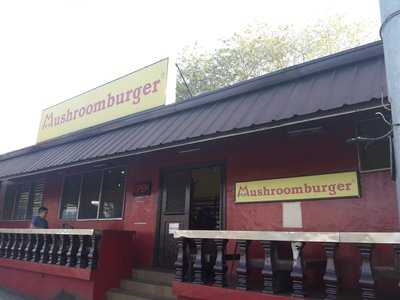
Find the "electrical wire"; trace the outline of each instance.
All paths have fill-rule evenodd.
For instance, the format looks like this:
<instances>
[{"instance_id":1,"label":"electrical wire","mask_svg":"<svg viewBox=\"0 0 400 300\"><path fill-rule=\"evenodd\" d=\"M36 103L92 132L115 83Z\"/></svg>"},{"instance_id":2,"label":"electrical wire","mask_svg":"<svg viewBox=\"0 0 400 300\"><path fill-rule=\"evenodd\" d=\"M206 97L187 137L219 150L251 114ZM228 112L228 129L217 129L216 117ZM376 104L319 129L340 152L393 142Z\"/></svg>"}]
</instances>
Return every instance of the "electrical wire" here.
<instances>
[{"instance_id":1,"label":"electrical wire","mask_svg":"<svg viewBox=\"0 0 400 300\"><path fill-rule=\"evenodd\" d=\"M361 142L373 142L381 140L389 137L393 133L393 129L392 129L385 134L381 136L375 137L363 137L359 136L354 138L351 138L347 140L348 143Z\"/></svg>"},{"instance_id":2,"label":"electrical wire","mask_svg":"<svg viewBox=\"0 0 400 300\"><path fill-rule=\"evenodd\" d=\"M193 96L193 95L188 84L187 83L187 82L178 64L176 62L175 66L176 66L181 77L185 86L190 97L191 99Z\"/></svg>"},{"instance_id":3,"label":"electrical wire","mask_svg":"<svg viewBox=\"0 0 400 300\"><path fill-rule=\"evenodd\" d=\"M392 123L386 119L387 118L383 115L384 114L380 112L376 112L375 115L380 116L386 124L392 127Z\"/></svg>"},{"instance_id":4,"label":"electrical wire","mask_svg":"<svg viewBox=\"0 0 400 300\"><path fill-rule=\"evenodd\" d=\"M389 111L391 111L391 103L389 97L388 98L388 104L385 104L384 100L384 96L383 89L381 89L381 103L382 107Z\"/></svg>"},{"instance_id":5,"label":"electrical wire","mask_svg":"<svg viewBox=\"0 0 400 300\"><path fill-rule=\"evenodd\" d=\"M398 10L392 13L388 16L386 18L382 23L379 31L380 36L383 41L382 33L384 28L389 21L395 17L395 16L400 15L400 10Z\"/></svg>"}]
</instances>

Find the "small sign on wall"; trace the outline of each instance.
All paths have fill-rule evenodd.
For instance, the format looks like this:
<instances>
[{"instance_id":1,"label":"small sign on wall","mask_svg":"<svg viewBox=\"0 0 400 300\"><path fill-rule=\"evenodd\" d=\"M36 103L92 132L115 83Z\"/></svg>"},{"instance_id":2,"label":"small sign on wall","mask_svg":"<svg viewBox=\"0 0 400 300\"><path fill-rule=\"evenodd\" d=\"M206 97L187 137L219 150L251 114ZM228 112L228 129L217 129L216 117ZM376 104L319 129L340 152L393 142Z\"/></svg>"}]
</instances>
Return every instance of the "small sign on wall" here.
<instances>
[{"instance_id":1,"label":"small sign on wall","mask_svg":"<svg viewBox=\"0 0 400 300\"><path fill-rule=\"evenodd\" d=\"M294 201L310 199L344 198L360 196L357 171L337 173L309 176L263 180L236 183L235 188L235 202L240 203L272 201Z\"/></svg>"},{"instance_id":2,"label":"small sign on wall","mask_svg":"<svg viewBox=\"0 0 400 300\"><path fill-rule=\"evenodd\" d=\"M169 223L168 226L168 233L172 235L174 235L177 230L179 230L180 224L181 223Z\"/></svg>"},{"instance_id":3,"label":"small sign on wall","mask_svg":"<svg viewBox=\"0 0 400 300\"><path fill-rule=\"evenodd\" d=\"M149 196L151 193L151 182L144 182L142 183L136 183L134 186L133 196L137 197L140 196Z\"/></svg>"}]
</instances>

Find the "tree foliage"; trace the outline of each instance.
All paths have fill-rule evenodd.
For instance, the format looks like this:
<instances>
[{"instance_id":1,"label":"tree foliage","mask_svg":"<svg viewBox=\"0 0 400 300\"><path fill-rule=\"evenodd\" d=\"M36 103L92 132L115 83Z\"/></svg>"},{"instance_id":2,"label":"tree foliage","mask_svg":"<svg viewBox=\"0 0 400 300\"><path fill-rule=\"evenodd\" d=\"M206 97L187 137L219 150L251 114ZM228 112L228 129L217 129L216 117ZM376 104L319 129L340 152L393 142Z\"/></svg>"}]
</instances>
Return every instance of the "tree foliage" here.
<instances>
[{"instance_id":1,"label":"tree foliage","mask_svg":"<svg viewBox=\"0 0 400 300\"><path fill-rule=\"evenodd\" d=\"M184 48L178 56L177 62L191 90L194 95L226 86L239 81L245 80L296 64L333 53L369 42L375 38L375 34L371 32L367 22L351 22L340 16L335 16L300 29L293 26L282 26L274 27L264 23L250 25L226 39L220 41L220 46L212 50L204 50L198 44ZM177 101L187 99L189 95L182 79L178 74L177 83Z\"/></svg>"}]
</instances>

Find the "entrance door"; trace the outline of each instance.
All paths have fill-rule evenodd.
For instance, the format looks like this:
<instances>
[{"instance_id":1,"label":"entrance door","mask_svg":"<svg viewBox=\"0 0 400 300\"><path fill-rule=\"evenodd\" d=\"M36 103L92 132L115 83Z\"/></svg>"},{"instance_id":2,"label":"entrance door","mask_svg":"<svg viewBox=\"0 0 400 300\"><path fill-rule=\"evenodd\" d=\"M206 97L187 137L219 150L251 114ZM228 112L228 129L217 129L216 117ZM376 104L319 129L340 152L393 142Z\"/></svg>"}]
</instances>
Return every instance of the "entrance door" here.
<instances>
[{"instance_id":1,"label":"entrance door","mask_svg":"<svg viewBox=\"0 0 400 300\"><path fill-rule=\"evenodd\" d=\"M160 266L165 267L171 267L175 261L176 257L175 240L174 242L173 233L175 229L184 229L188 228L190 212L190 181L189 170L182 170L180 171L175 171L164 174L162 182L162 199L160 225Z\"/></svg>"},{"instance_id":2,"label":"entrance door","mask_svg":"<svg viewBox=\"0 0 400 300\"><path fill-rule=\"evenodd\" d=\"M162 187L161 208L159 234L159 265L163 267L172 267L176 259L176 242L172 235L176 229L211 230L221 229L222 211L222 194L223 190L222 185L221 167L217 166L208 167L194 168L165 172L162 177Z\"/></svg>"}]
</instances>

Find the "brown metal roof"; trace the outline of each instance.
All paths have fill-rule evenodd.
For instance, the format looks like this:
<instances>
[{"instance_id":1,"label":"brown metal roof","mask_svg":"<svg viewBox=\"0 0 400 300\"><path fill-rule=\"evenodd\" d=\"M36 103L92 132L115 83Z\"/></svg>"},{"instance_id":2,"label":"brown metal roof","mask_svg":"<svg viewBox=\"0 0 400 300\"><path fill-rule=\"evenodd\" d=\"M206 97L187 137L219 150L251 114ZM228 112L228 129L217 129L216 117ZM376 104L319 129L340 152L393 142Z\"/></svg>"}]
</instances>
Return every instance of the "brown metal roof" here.
<instances>
[{"instance_id":1,"label":"brown metal roof","mask_svg":"<svg viewBox=\"0 0 400 300\"><path fill-rule=\"evenodd\" d=\"M36 145L0 156L0 178L22 176L40 171L63 167L101 159L105 159L158 149L168 146L174 146L184 143L225 136L229 134L265 129L276 124L284 124L295 120L305 120L315 115L322 116L339 111L344 112L362 105L376 105L375 100L387 95L382 43L373 43L368 45L356 48L244 82L213 92L197 96L193 99L112 122L47 142Z\"/></svg>"}]
</instances>

